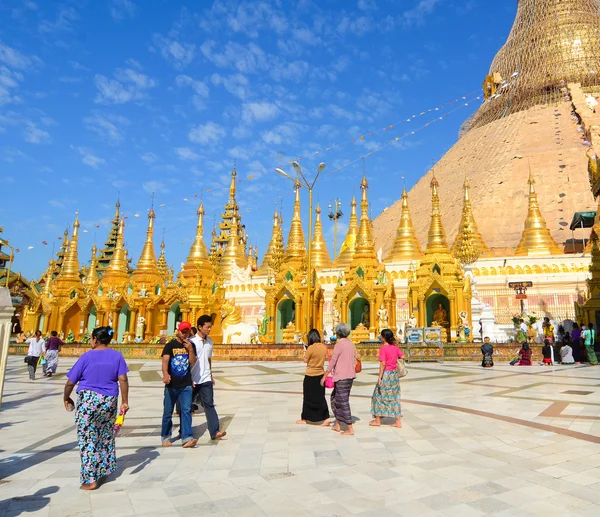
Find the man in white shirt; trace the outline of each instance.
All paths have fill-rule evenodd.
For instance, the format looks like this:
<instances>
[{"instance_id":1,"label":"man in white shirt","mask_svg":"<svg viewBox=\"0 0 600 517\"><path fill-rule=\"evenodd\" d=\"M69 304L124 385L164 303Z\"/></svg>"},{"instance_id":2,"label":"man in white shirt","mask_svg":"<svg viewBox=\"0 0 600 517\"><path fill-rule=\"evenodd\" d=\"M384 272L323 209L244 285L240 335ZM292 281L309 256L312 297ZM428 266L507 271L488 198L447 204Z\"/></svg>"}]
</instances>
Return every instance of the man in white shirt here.
<instances>
[{"instance_id":1,"label":"man in white shirt","mask_svg":"<svg viewBox=\"0 0 600 517\"><path fill-rule=\"evenodd\" d=\"M37 330L35 335L25 341L29 345L28 352L25 361L28 365L28 371L30 380L35 380L35 375L40 355L42 355L42 351L45 340L41 337L42 335L41 331Z\"/></svg>"},{"instance_id":2,"label":"man in white shirt","mask_svg":"<svg viewBox=\"0 0 600 517\"><path fill-rule=\"evenodd\" d=\"M213 341L209 336L212 325L212 318L208 315L201 315L197 322L197 334L190 340L195 344L196 350L197 360L196 364L192 367L192 380L194 384L194 394L199 397L206 414L208 429L212 440L217 440L222 438L226 435L226 431L220 431L220 425L218 416L214 404L214 392L213 387L215 383L211 370L212 364L211 360L213 347Z\"/></svg>"}]
</instances>

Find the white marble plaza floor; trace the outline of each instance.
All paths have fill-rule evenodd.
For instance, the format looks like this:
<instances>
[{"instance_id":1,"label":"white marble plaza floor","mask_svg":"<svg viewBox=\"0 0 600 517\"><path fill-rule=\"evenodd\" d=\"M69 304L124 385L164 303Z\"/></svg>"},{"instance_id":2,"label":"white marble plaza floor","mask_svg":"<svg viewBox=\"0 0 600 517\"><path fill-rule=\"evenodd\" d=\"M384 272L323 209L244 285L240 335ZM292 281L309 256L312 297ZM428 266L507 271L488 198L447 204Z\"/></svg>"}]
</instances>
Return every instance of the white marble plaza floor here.
<instances>
[{"instance_id":1,"label":"white marble plaza floor","mask_svg":"<svg viewBox=\"0 0 600 517\"><path fill-rule=\"evenodd\" d=\"M366 363L352 391L351 404L355 422L355 436L342 436L322 427L295 425L301 411L303 365L297 363L250 363L220 362L215 364L217 410L228 437L217 444L210 441L202 414L193 418L198 445L195 449L160 448L162 393L158 362L130 361L131 410L116 443L120 471L94 493L79 491L79 462L73 416L62 408L63 376L74 360L61 359L57 378L29 381L22 358L10 357L0 418L0 517L21 515L114 517L130 515L161 516L181 515L290 516L402 515L411 516L600 516L600 367L575 366L529 367L498 366L485 370L475 363L413 363L402 382L403 429L368 427L370 405L377 365Z\"/></svg>"}]
</instances>

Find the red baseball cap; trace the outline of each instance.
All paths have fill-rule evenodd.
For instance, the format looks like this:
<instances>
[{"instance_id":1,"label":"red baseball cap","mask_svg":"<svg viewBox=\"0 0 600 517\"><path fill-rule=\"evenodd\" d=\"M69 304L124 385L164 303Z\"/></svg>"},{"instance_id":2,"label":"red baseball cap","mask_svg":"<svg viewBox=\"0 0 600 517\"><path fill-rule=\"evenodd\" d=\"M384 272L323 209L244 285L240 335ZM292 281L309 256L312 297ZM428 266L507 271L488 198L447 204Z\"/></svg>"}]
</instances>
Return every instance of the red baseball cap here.
<instances>
[{"instance_id":1,"label":"red baseball cap","mask_svg":"<svg viewBox=\"0 0 600 517\"><path fill-rule=\"evenodd\" d=\"M192 328L192 327L190 323L191 322L183 321L179 323L178 330L182 331L185 330L191 330Z\"/></svg>"}]
</instances>

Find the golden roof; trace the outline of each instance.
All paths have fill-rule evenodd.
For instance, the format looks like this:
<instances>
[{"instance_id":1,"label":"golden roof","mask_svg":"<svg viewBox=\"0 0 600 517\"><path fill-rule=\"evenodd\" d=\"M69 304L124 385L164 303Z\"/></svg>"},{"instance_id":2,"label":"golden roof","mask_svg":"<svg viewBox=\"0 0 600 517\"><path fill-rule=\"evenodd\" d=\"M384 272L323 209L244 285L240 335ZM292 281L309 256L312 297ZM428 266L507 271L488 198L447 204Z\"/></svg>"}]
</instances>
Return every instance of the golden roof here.
<instances>
[{"instance_id":1,"label":"golden roof","mask_svg":"<svg viewBox=\"0 0 600 517\"><path fill-rule=\"evenodd\" d=\"M393 262L397 261L418 259L423 255L415 231L412 220L408 203L408 195L404 187L402 194L402 210L400 216L400 220L391 250L384 262Z\"/></svg>"},{"instance_id":2,"label":"golden roof","mask_svg":"<svg viewBox=\"0 0 600 517\"><path fill-rule=\"evenodd\" d=\"M77 215L73 227L72 237L66 251L60 272L61 279L65 279L67 278L79 281L79 272L78 249L78 232L80 225Z\"/></svg>"},{"instance_id":3,"label":"golden roof","mask_svg":"<svg viewBox=\"0 0 600 517\"><path fill-rule=\"evenodd\" d=\"M340 252L338 256L335 260L334 265L344 267L351 264L354 254L356 245L356 241L359 229L356 206L357 208L357 203L355 197L353 197L351 203L351 213L349 221L348 231L345 239L340 249Z\"/></svg>"},{"instance_id":4,"label":"golden roof","mask_svg":"<svg viewBox=\"0 0 600 517\"><path fill-rule=\"evenodd\" d=\"M246 262L245 251L240 244L238 238L238 229L239 229L237 217L233 218L233 223L229 237L229 240L221 258L219 265L222 274L226 277L230 275L235 266L242 268L246 267Z\"/></svg>"},{"instance_id":5,"label":"golden roof","mask_svg":"<svg viewBox=\"0 0 600 517\"><path fill-rule=\"evenodd\" d=\"M303 233L302 222L300 211L300 192L301 186L300 182L296 179L295 188L295 195L294 210L289 233L286 251L286 261L292 265L299 266L305 257L306 253L306 249L305 238Z\"/></svg>"},{"instance_id":6,"label":"golden roof","mask_svg":"<svg viewBox=\"0 0 600 517\"><path fill-rule=\"evenodd\" d=\"M266 252L264 256L260 267L258 271L259 274L267 274L269 269L271 268L271 259L274 251L277 246L277 243L279 239L283 242L283 238L281 226L281 221L279 213L276 210L273 216L273 225L271 239Z\"/></svg>"},{"instance_id":7,"label":"golden roof","mask_svg":"<svg viewBox=\"0 0 600 517\"><path fill-rule=\"evenodd\" d=\"M84 286L96 286L99 282L97 271L97 248L95 243L92 248L92 254L91 259L90 266L84 281Z\"/></svg>"},{"instance_id":8,"label":"golden roof","mask_svg":"<svg viewBox=\"0 0 600 517\"><path fill-rule=\"evenodd\" d=\"M148 214L148 225L146 235L146 239L134 274L138 272L151 273L158 274L157 265L153 240L155 213L153 209L151 209Z\"/></svg>"},{"instance_id":9,"label":"golden roof","mask_svg":"<svg viewBox=\"0 0 600 517\"><path fill-rule=\"evenodd\" d=\"M529 186L529 205L528 212L521 240L515 251L515 255L519 256L530 255L554 255L563 253L561 249L552 237L544 219L541 213L535 188L535 181L530 171L528 182Z\"/></svg>"},{"instance_id":10,"label":"golden roof","mask_svg":"<svg viewBox=\"0 0 600 517\"><path fill-rule=\"evenodd\" d=\"M469 241L469 246L473 247L474 252L479 256L491 256L491 253L478 229L473 213L470 199L469 186L468 180L465 177L464 186L463 211L458 233L452 247L452 253L456 255L461 246L467 234Z\"/></svg>"},{"instance_id":11,"label":"golden roof","mask_svg":"<svg viewBox=\"0 0 600 517\"><path fill-rule=\"evenodd\" d=\"M128 267L127 252L124 247L124 230L125 222L122 218L119 223L117 239L113 254L103 276L103 280L110 278L127 277L128 275Z\"/></svg>"},{"instance_id":12,"label":"golden roof","mask_svg":"<svg viewBox=\"0 0 600 517\"><path fill-rule=\"evenodd\" d=\"M476 114L470 127L474 128L538 104L548 104L563 99L561 88L571 82L589 86L597 86L597 75L600 71L600 10L597 0L519 0L514 24L506 42L494 58L488 74L496 77L500 82L496 89L496 96L486 101Z\"/></svg>"},{"instance_id":13,"label":"golden roof","mask_svg":"<svg viewBox=\"0 0 600 517\"><path fill-rule=\"evenodd\" d=\"M322 229L321 214L321 209L318 203L315 211L316 215L314 229L314 234L311 246L311 260L312 268L319 269L328 268L332 266L332 261L328 252Z\"/></svg>"},{"instance_id":14,"label":"golden roof","mask_svg":"<svg viewBox=\"0 0 600 517\"><path fill-rule=\"evenodd\" d=\"M191 247L187 258L187 262L186 266L191 266L197 264L201 264L208 260L208 253L206 245L203 238L203 220L205 213L202 201L197 211L197 223L195 240Z\"/></svg>"},{"instance_id":15,"label":"golden roof","mask_svg":"<svg viewBox=\"0 0 600 517\"><path fill-rule=\"evenodd\" d=\"M439 184L434 174L430 183L432 202L431 220L428 235L428 241L425 254L445 253L450 251L447 242L445 232L443 227L440 209L440 203L438 191Z\"/></svg>"},{"instance_id":16,"label":"golden roof","mask_svg":"<svg viewBox=\"0 0 600 517\"><path fill-rule=\"evenodd\" d=\"M369 216L369 206L367 193L368 185L366 177L365 175L361 182L360 187L362 192L361 197L361 214L359 230L356 239L353 261L359 260L363 261L366 259L377 260L375 249L374 239L372 231L372 223Z\"/></svg>"}]
</instances>

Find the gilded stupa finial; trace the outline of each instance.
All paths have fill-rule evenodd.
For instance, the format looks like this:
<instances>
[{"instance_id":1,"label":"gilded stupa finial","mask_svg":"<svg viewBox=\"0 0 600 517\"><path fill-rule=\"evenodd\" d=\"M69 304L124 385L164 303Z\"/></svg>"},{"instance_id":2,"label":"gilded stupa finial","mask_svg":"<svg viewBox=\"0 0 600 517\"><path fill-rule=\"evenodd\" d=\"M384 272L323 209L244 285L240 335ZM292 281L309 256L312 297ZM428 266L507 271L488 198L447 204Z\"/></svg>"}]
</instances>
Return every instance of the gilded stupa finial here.
<instances>
[{"instance_id":1,"label":"gilded stupa finial","mask_svg":"<svg viewBox=\"0 0 600 517\"><path fill-rule=\"evenodd\" d=\"M422 256L422 252L420 246L413 224L408 202L408 194L404 185L402 196L402 202L400 219L395 238L390 252L385 261L389 262L418 259Z\"/></svg>"},{"instance_id":2,"label":"gilded stupa finial","mask_svg":"<svg viewBox=\"0 0 600 517\"><path fill-rule=\"evenodd\" d=\"M369 207L367 191L368 189L368 182L365 174L360 184L361 192L361 213L359 230L357 235L353 260L360 260L364 262L366 259L377 260L374 244L374 239L372 231L372 223L369 214Z\"/></svg>"},{"instance_id":3,"label":"gilded stupa finial","mask_svg":"<svg viewBox=\"0 0 600 517\"><path fill-rule=\"evenodd\" d=\"M478 229L473 213L469 190L470 186L468 180L465 176L463 187L464 191L463 198L463 208L461 220L456 238L452 248L452 253L464 264L468 264L473 256L490 256L491 253ZM463 241L468 241L463 244Z\"/></svg>"},{"instance_id":4,"label":"gilded stupa finial","mask_svg":"<svg viewBox=\"0 0 600 517\"><path fill-rule=\"evenodd\" d=\"M152 198L152 206L148 213L148 225L146 235L146 239L134 274L136 277L138 272L149 273L157 273L157 263L153 241L154 227L154 223L156 216L153 208L154 202L154 193Z\"/></svg>"},{"instance_id":5,"label":"gilded stupa finial","mask_svg":"<svg viewBox=\"0 0 600 517\"><path fill-rule=\"evenodd\" d=\"M300 198L300 193L301 185L298 179L296 179L295 186L295 195L294 210L288 237L288 242L286 252L286 260L296 267L300 265L306 254L306 245L302 226Z\"/></svg>"},{"instance_id":6,"label":"gilded stupa finial","mask_svg":"<svg viewBox=\"0 0 600 517\"><path fill-rule=\"evenodd\" d=\"M541 213L535 188L535 181L530 170L528 182L529 188L529 201L528 212L523 231L520 243L515 250L515 255L520 256L553 255L562 254L562 250L553 238Z\"/></svg>"},{"instance_id":7,"label":"gilded stupa finial","mask_svg":"<svg viewBox=\"0 0 600 517\"><path fill-rule=\"evenodd\" d=\"M272 235L266 252L263 258L261 265L259 269L259 274L267 274L270 268L272 267L271 262L274 251L277 247L277 244L281 234L282 236L280 215L276 209L273 218Z\"/></svg>"},{"instance_id":8,"label":"gilded stupa finial","mask_svg":"<svg viewBox=\"0 0 600 517\"><path fill-rule=\"evenodd\" d=\"M231 274L234 267L244 268L245 266L246 258L243 247L239 241L239 222L237 217L234 217L228 242L224 252L223 253L220 261L221 273L227 277Z\"/></svg>"},{"instance_id":9,"label":"gilded stupa finial","mask_svg":"<svg viewBox=\"0 0 600 517\"><path fill-rule=\"evenodd\" d=\"M84 285L90 287L98 285L99 280L97 272L97 248L95 244L92 247L92 253L91 257L90 266L87 274L84 281Z\"/></svg>"},{"instance_id":10,"label":"gilded stupa finial","mask_svg":"<svg viewBox=\"0 0 600 517\"><path fill-rule=\"evenodd\" d=\"M203 220L205 215L205 211L202 200L196 212L197 214L197 223L195 240L190 249L187 259L188 264L198 264L207 259L208 259L208 252L203 236Z\"/></svg>"},{"instance_id":11,"label":"gilded stupa finial","mask_svg":"<svg viewBox=\"0 0 600 517\"><path fill-rule=\"evenodd\" d=\"M425 253L427 254L440 253L446 253L450 251L447 244L446 237L442 222L440 207L440 203L438 191L439 183L434 174L433 175L430 185L432 192L432 204L431 221L428 233L428 241Z\"/></svg>"},{"instance_id":12,"label":"gilded stupa finial","mask_svg":"<svg viewBox=\"0 0 600 517\"><path fill-rule=\"evenodd\" d=\"M349 220L348 232L344 241L340 249L340 253L335 261L335 265L344 267L351 264L356 248L356 241L359 229L357 214L357 202L355 197L353 196L351 203L351 214Z\"/></svg>"},{"instance_id":13,"label":"gilded stupa finial","mask_svg":"<svg viewBox=\"0 0 600 517\"><path fill-rule=\"evenodd\" d=\"M314 228L314 232L311 249L311 260L312 266L316 269L322 269L331 267L332 262L328 252L325 240L323 234L321 218L321 209L318 203L315 211L316 215Z\"/></svg>"},{"instance_id":14,"label":"gilded stupa finial","mask_svg":"<svg viewBox=\"0 0 600 517\"><path fill-rule=\"evenodd\" d=\"M109 263L104 273L103 280L109 277L128 276L128 266L127 253L124 247L124 236L125 220L121 219L119 222L119 226L115 248Z\"/></svg>"},{"instance_id":15,"label":"gilded stupa finial","mask_svg":"<svg viewBox=\"0 0 600 517\"><path fill-rule=\"evenodd\" d=\"M160 250L161 249L159 258L157 262L157 268L159 276L166 282L168 279L170 271L166 258L165 252L164 229L163 234L160 246Z\"/></svg>"},{"instance_id":16,"label":"gilded stupa finial","mask_svg":"<svg viewBox=\"0 0 600 517\"><path fill-rule=\"evenodd\" d=\"M60 278L65 279L67 278L79 281L79 272L78 249L78 233L80 225L77 212L76 218L73 227L72 236L65 254L60 272Z\"/></svg>"}]
</instances>

